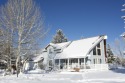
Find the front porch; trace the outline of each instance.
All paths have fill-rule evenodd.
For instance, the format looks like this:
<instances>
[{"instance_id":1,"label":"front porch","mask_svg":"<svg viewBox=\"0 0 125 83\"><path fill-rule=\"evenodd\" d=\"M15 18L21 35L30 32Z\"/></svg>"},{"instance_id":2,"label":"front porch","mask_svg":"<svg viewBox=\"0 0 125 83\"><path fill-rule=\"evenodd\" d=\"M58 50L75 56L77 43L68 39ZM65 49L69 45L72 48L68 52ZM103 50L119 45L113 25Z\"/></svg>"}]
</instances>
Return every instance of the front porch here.
<instances>
[{"instance_id":1,"label":"front porch","mask_svg":"<svg viewBox=\"0 0 125 83\"><path fill-rule=\"evenodd\" d=\"M86 58L71 58L69 59L55 59L55 61L54 68L58 70L74 70L74 68L79 68L81 70L89 69L94 70L92 69L97 70L108 70L108 64L105 63L101 64L92 64L88 61L91 61Z\"/></svg>"},{"instance_id":2,"label":"front porch","mask_svg":"<svg viewBox=\"0 0 125 83\"><path fill-rule=\"evenodd\" d=\"M71 58L69 59L55 59L55 62L54 67L60 70L61 69L72 69L76 68L85 69L86 68L86 64L87 60L84 58Z\"/></svg>"}]
</instances>

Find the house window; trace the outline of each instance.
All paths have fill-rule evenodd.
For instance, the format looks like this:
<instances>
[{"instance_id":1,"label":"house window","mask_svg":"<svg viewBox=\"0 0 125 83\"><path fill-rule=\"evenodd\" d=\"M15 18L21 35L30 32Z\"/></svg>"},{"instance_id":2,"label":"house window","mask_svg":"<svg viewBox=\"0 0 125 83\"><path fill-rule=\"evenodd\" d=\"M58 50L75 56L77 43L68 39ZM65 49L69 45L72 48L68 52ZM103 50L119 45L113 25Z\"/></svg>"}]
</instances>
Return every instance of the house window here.
<instances>
[{"instance_id":1,"label":"house window","mask_svg":"<svg viewBox=\"0 0 125 83\"><path fill-rule=\"evenodd\" d=\"M71 59L71 63L77 63L78 61L78 59Z\"/></svg>"},{"instance_id":2,"label":"house window","mask_svg":"<svg viewBox=\"0 0 125 83\"><path fill-rule=\"evenodd\" d=\"M49 61L49 66L52 66L52 60Z\"/></svg>"},{"instance_id":3,"label":"house window","mask_svg":"<svg viewBox=\"0 0 125 83\"><path fill-rule=\"evenodd\" d=\"M93 50L93 55L101 55L101 51L100 42Z\"/></svg>"},{"instance_id":4,"label":"house window","mask_svg":"<svg viewBox=\"0 0 125 83\"><path fill-rule=\"evenodd\" d=\"M84 58L80 58L79 61L80 59L80 66L83 62L84 64Z\"/></svg>"},{"instance_id":5,"label":"house window","mask_svg":"<svg viewBox=\"0 0 125 83\"><path fill-rule=\"evenodd\" d=\"M98 56L99 55L101 55L101 49L97 49Z\"/></svg>"},{"instance_id":6,"label":"house window","mask_svg":"<svg viewBox=\"0 0 125 83\"><path fill-rule=\"evenodd\" d=\"M56 65L59 65L59 59L56 59L55 61Z\"/></svg>"},{"instance_id":7,"label":"house window","mask_svg":"<svg viewBox=\"0 0 125 83\"><path fill-rule=\"evenodd\" d=\"M52 52L51 48L50 50L49 48L49 54L53 53Z\"/></svg>"},{"instance_id":8,"label":"house window","mask_svg":"<svg viewBox=\"0 0 125 83\"><path fill-rule=\"evenodd\" d=\"M97 64L101 64L102 63L102 59L95 59L95 63ZM97 60L98 60L98 61L97 62Z\"/></svg>"},{"instance_id":9,"label":"house window","mask_svg":"<svg viewBox=\"0 0 125 83\"><path fill-rule=\"evenodd\" d=\"M100 43L96 46L99 48L100 48Z\"/></svg>"},{"instance_id":10,"label":"house window","mask_svg":"<svg viewBox=\"0 0 125 83\"><path fill-rule=\"evenodd\" d=\"M93 50L93 55L96 55L96 46Z\"/></svg>"},{"instance_id":11,"label":"house window","mask_svg":"<svg viewBox=\"0 0 125 83\"><path fill-rule=\"evenodd\" d=\"M102 59L95 58L94 60L93 58L93 64L101 64L102 63Z\"/></svg>"}]
</instances>

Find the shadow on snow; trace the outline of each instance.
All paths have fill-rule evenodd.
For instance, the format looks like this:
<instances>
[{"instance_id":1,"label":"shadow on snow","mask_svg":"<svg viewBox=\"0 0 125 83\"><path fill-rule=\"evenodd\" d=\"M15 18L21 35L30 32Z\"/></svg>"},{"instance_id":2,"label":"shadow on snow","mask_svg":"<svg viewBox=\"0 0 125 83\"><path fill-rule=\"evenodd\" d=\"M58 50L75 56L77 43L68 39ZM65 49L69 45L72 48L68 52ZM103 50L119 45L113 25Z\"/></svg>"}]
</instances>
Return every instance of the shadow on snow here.
<instances>
[{"instance_id":1,"label":"shadow on snow","mask_svg":"<svg viewBox=\"0 0 125 83\"><path fill-rule=\"evenodd\" d=\"M120 73L125 74L125 68L123 69L112 69L111 71L118 73Z\"/></svg>"}]
</instances>

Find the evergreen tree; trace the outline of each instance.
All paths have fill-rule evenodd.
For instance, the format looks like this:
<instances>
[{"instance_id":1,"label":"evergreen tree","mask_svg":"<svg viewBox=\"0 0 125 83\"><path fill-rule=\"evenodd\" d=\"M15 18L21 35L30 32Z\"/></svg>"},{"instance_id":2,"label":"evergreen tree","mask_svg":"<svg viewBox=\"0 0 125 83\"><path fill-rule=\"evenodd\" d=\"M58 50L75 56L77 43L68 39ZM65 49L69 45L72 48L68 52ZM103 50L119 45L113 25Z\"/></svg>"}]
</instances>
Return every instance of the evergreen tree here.
<instances>
[{"instance_id":1,"label":"evergreen tree","mask_svg":"<svg viewBox=\"0 0 125 83\"><path fill-rule=\"evenodd\" d=\"M52 43L56 43L54 44L58 43L67 42L68 41L64 34L63 33L61 29L57 30L57 31L54 37L53 38Z\"/></svg>"},{"instance_id":2,"label":"evergreen tree","mask_svg":"<svg viewBox=\"0 0 125 83\"><path fill-rule=\"evenodd\" d=\"M114 55L111 49L109 43L107 46L107 55L108 63L113 63L113 61L115 61Z\"/></svg>"}]
</instances>

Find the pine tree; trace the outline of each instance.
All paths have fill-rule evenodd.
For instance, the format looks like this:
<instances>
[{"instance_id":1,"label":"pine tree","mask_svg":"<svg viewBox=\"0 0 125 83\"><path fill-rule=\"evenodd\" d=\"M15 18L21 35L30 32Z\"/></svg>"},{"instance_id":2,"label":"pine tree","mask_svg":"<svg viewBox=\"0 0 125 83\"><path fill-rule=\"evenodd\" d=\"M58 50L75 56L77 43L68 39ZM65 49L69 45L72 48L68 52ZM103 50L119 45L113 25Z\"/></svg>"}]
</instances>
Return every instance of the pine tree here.
<instances>
[{"instance_id":1,"label":"pine tree","mask_svg":"<svg viewBox=\"0 0 125 83\"><path fill-rule=\"evenodd\" d=\"M107 53L108 63L113 63L113 61L115 61L114 55L111 49L109 43L107 46Z\"/></svg>"},{"instance_id":2,"label":"pine tree","mask_svg":"<svg viewBox=\"0 0 125 83\"><path fill-rule=\"evenodd\" d=\"M53 38L52 43L56 43L54 44L58 43L67 42L68 41L64 34L63 33L61 29L57 30L57 31L54 37Z\"/></svg>"}]
</instances>

